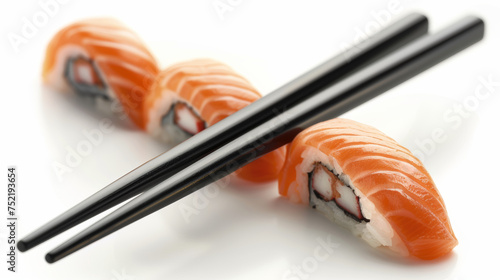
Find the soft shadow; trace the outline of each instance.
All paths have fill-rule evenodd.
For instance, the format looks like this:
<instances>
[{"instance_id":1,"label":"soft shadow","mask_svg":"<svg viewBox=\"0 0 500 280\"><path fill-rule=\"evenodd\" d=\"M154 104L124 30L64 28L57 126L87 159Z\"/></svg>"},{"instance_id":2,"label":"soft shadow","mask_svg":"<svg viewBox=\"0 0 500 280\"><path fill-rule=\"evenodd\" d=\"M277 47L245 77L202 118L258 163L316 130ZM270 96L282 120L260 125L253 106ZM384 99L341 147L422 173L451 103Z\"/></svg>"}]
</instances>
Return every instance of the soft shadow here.
<instances>
[{"instance_id":1,"label":"soft shadow","mask_svg":"<svg viewBox=\"0 0 500 280\"><path fill-rule=\"evenodd\" d=\"M123 111L115 113L111 112L105 112L96 108L94 104L89 100L79 97L72 93L65 93L59 92L45 85L40 85L41 105L43 108L44 117L51 116L55 113L60 112L65 112L69 111L78 116L84 115L93 120L111 119L114 125L124 130L137 130L138 128L131 122ZM60 114L59 118L64 119L72 116ZM66 106L67 108L63 109L59 106Z\"/></svg>"},{"instance_id":2,"label":"soft shadow","mask_svg":"<svg viewBox=\"0 0 500 280\"><path fill-rule=\"evenodd\" d=\"M423 260L412 257L402 257L394 252L387 248L374 248L370 246L361 239L351 234L350 231L331 222L320 213L305 205L292 203L283 197L277 197L272 202L272 207L274 211L278 212L283 219L283 223L301 223L309 229L321 232L330 233L335 238L337 242L348 247L351 252L356 252L361 255L361 254L377 260L379 262L383 262L405 266L435 266L440 265L453 266L457 262L458 256L453 252L433 260Z\"/></svg>"}]
</instances>

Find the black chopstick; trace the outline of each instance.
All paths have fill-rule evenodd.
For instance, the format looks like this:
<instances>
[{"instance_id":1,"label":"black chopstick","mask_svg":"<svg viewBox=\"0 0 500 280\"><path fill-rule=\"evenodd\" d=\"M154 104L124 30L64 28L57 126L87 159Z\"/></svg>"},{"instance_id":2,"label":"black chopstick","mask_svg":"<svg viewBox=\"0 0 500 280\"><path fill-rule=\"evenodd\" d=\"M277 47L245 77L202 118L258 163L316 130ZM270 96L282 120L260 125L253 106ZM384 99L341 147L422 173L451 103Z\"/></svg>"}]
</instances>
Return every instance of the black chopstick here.
<instances>
[{"instance_id":1,"label":"black chopstick","mask_svg":"<svg viewBox=\"0 0 500 280\"><path fill-rule=\"evenodd\" d=\"M196 135L163 154L142 165L109 185L35 231L18 242L18 249L23 252L28 250L78 224L114 206L139 194L180 171L199 159L278 114L310 97L324 88L337 82L348 75L427 33L428 27L428 20L424 15L414 13L407 16L391 25L369 39L355 46L351 49L331 59L238 112Z\"/></svg>"},{"instance_id":2,"label":"black chopstick","mask_svg":"<svg viewBox=\"0 0 500 280\"><path fill-rule=\"evenodd\" d=\"M50 264L133 222L138 220L223 177L255 159L289 142L302 130L314 124L337 116L367 101L407 80L482 39L484 35L484 22L476 17L467 17L438 33L420 39L350 76L281 114L251 130L212 153L194 163L121 207L47 254L46 259Z\"/></svg>"}]
</instances>

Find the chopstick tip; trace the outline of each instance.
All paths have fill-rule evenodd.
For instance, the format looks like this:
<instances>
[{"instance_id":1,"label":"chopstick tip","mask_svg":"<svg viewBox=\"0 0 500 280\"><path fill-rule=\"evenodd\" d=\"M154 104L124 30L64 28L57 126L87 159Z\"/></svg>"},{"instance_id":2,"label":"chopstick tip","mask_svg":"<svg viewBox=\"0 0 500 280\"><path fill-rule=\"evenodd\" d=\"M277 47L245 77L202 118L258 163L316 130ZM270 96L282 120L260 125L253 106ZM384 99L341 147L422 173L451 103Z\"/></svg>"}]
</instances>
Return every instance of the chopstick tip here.
<instances>
[{"instance_id":1,"label":"chopstick tip","mask_svg":"<svg viewBox=\"0 0 500 280\"><path fill-rule=\"evenodd\" d=\"M19 240L17 244L17 248L20 252L24 252L28 250L29 250L29 248L27 244L27 243L22 240L20 242Z\"/></svg>"},{"instance_id":2,"label":"chopstick tip","mask_svg":"<svg viewBox=\"0 0 500 280\"><path fill-rule=\"evenodd\" d=\"M47 253L45 256L45 261L46 259L47 263L51 264L58 260L56 260L54 255L50 253Z\"/></svg>"}]
</instances>

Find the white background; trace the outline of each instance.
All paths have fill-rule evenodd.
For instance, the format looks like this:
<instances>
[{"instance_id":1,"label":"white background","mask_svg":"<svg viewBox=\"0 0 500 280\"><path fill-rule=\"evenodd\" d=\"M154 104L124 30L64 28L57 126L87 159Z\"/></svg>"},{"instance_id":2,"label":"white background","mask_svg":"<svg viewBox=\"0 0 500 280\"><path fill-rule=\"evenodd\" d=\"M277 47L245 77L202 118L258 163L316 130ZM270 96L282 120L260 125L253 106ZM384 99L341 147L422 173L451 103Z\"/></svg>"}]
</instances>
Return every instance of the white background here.
<instances>
[{"instance_id":1,"label":"white background","mask_svg":"<svg viewBox=\"0 0 500 280\"><path fill-rule=\"evenodd\" d=\"M204 205L199 205L206 195L202 192L186 198L52 265L47 264L43 257L45 253L84 227L80 226L18 256L18 273L9 273L5 262L7 229L3 218L0 228L1 279L339 279L498 279L498 251L497 198L500 194L497 175L500 171L499 156L500 84L493 87L489 95L479 100L473 95L483 79L500 81L499 60L500 5L493 1L396 1L396 10L388 8L389 1L225 1L71 1L58 5L58 10L25 42L15 47L8 39L13 34L21 35L25 18L32 22L34 16L44 10L38 1L8 1L0 10L0 72L2 91L0 168L15 165L18 170L18 237L22 237L133 168L162 152L167 148L130 125L113 120L113 132L105 134L103 139L79 165L58 178L52 167L55 162L64 163L68 150L86 140L83 132L94 130L105 117L57 93L42 87L40 76L45 47L50 39L59 29L78 19L97 16L111 16L121 20L141 36L159 61L162 68L176 62L199 57L209 57L223 61L247 77L264 95L339 52L342 45L352 44L358 34L371 26L386 25L387 17L396 18L413 11L425 13L429 17L431 31L435 31L468 14L478 15L486 20L487 30L485 40L344 116L377 127L421 156L445 200L453 228L460 243L450 255L437 261L424 262L393 257L372 248L306 207L293 204L278 196L276 184L253 187L230 186L222 189ZM315 249L320 245L318 239L330 239L338 244L325 261L312 261ZM6 217L6 179L2 181L0 216ZM435 130L444 132L445 142L428 144ZM186 219L180 211L181 204L200 211ZM221 13L214 8L214 3L229 3L231 10ZM452 111L468 101L469 111L462 115ZM293 267L299 267L304 274L286 274Z\"/></svg>"}]
</instances>

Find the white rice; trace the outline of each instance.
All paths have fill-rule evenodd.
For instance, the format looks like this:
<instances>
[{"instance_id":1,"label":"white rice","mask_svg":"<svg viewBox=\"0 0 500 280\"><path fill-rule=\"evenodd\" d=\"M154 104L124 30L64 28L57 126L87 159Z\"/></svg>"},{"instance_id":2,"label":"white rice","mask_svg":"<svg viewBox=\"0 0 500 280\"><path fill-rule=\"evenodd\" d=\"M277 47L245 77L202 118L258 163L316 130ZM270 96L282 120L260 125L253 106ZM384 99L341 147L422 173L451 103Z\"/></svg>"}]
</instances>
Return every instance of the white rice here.
<instances>
[{"instance_id":1,"label":"white rice","mask_svg":"<svg viewBox=\"0 0 500 280\"><path fill-rule=\"evenodd\" d=\"M89 58L89 56L85 49L76 45L68 45L61 47L56 55L54 66L48 74L47 77L47 84L58 91L65 93L69 93L77 95L70 85L68 83L64 75L66 65L69 58L81 56L82 57ZM106 92L111 101L108 101L101 98L93 98L90 100L84 97L83 99L85 103L94 103L94 105L99 111L110 115L119 111L121 106L118 101L114 92L109 86L106 76L102 73L96 64L96 71L99 76L107 86L107 91Z\"/></svg>"},{"instance_id":2,"label":"white rice","mask_svg":"<svg viewBox=\"0 0 500 280\"><path fill-rule=\"evenodd\" d=\"M297 175L296 182L298 183L290 188L296 188L301 197L291 197L291 201L309 201L308 173L313 170L315 163L319 162L335 173L339 175L340 180L353 189L356 196L360 198L361 211L363 215L369 222L364 221L359 222L346 215L344 211L333 202L326 202L318 198L312 193L311 200L316 206L316 210L323 214L331 221L348 229L355 235L360 237L373 247L385 246L403 255L408 255L408 251L399 237L393 230L390 224L381 213L377 210L372 202L360 191L352 183L350 179L343 171L337 162L334 158L323 153L318 148L309 147L302 153L303 163L296 167ZM294 190L288 193L295 194Z\"/></svg>"},{"instance_id":3,"label":"white rice","mask_svg":"<svg viewBox=\"0 0 500 280\"><path fill-rule=\"evenodd\" d=\"M147 112L148 116L147 131L152 135L161 141L171 145L176 145L185 140L191 136L176 125L174 125L173 117L172 106L177 102L183 102L190 106L188 102L181 98L175 93L168 89L164 89L161 94L161 98L157 98L151 109ZM194 107L189 107L197 114L199 114ZM165 121L163 117L167 117Z\"/></svg>"}]
</instances>

